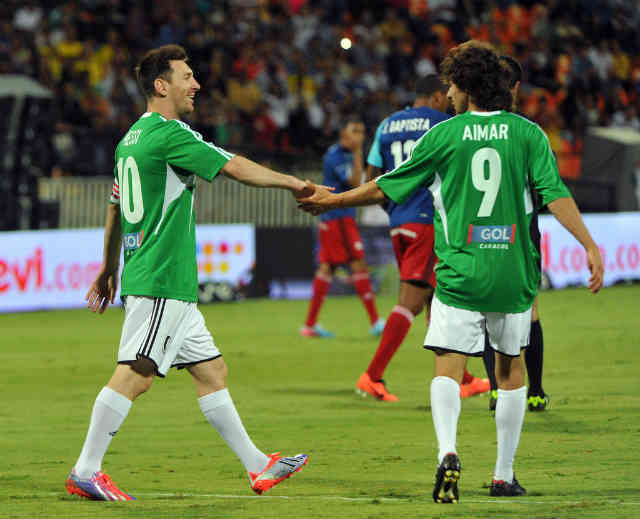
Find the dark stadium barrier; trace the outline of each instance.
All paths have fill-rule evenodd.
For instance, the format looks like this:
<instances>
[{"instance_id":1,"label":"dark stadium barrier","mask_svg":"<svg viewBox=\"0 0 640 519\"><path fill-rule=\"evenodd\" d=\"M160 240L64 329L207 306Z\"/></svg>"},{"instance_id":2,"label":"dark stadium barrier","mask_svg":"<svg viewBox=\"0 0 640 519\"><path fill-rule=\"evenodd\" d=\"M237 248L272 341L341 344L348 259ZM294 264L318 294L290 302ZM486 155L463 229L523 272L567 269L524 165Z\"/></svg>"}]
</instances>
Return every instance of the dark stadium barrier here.
<instances>
[{"instance_id":1,"label":"dark stadium barrier","mask_svg":"<svg viewBox=\"0 0 640 519\"><path fill-rule=\"evenodd\" d=\"M48 174L53 152L50 137L54 126L52 93L31 78L23 75L3 74L0 83L0 109L2 113L0 120L0 204L0 230L35 229L39 227L41 212L38 195L38 179Z\"/></svg>"},{"instance_id":2,"label":"dark stadium barrier","mask_svg":"<svg viewBox=\"0 0 640 519\"><path fill-rule=\"evenodd\" d=\"M583 211L636 211L640 209L640 132L626 128L610 128L590 127L585 136L581 175L574 195L578 204Z\"/></svg>"},{"instance_id":3,"label":"dark stadium barrier","mask_svg":"<svg viewBox=\"0 0 640 519\"><path fill-rule=\"evenodd\" d=\"M304 228L258 228L256 232L256 266L250 296L294 299L306 299L310 297L313 279L317 265L317 226ZM359 226L367 262L370 268L373 289L377 292L385 283L391 283L398 277L395 273L395 260L388 227L374 226ZM343 265L336 269L329 294L338 295L355 293L348 269Z\"/></svg>"}]
</instances>

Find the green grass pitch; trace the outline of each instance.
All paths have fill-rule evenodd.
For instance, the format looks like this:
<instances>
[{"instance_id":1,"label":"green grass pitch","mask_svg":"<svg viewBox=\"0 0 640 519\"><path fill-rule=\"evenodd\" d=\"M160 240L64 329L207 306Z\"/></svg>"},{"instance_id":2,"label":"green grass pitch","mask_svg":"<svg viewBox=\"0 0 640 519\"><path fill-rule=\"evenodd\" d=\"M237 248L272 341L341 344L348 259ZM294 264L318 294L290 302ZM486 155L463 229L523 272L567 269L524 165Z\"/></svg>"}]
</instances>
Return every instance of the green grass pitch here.
<instances>
[{"instance_id":1,"label":"green grass pitch","mask_svg":"<svg viewBox=\"0 0 640 519\"><path fill-rule=\"evenodd\" d=\"M332 340L304 339L297 334L308 306L305 301L254 300L200 307L230 369L229 384L233 399L254 442L266 452L309 453L310 461L304 470L263 496L253 496L242 466L200 412L188 373L174 370L138 400L112 443L102 466L122 489L138 497L131 503L88 502L66 496L63 483L81 448L94 399L113 371L123 313L112 307L101 317L84 310L0 315L2 362L0 366L0 517L489 517L637 517L640 513L640 352L639 285L611 287L594 297L585 288L541 293L539 304L545 339L545 388L552 398L547 413L527 413L516 462L516 474L530 495L513 499L491 499L487 492L495 459L495 428L485 395L463 401L458 434L458 448L463 466L458 505L435 505L431 498L435 463L436 445L428 403L428 387L433 367L432 353L422 350L425 320L417 318L406 340L386 372L389 389L401 398L396 405L363 399L354 393L355 383L377 346L377 339L368 336L368 322L357 297L329 297L322 311L321 322L338 335ZM386 315L396 302L389 294L377 299L381 315ZM482 361L473 358L468 365L474 374L483 374Z\"/></svg>"}]
</instances>

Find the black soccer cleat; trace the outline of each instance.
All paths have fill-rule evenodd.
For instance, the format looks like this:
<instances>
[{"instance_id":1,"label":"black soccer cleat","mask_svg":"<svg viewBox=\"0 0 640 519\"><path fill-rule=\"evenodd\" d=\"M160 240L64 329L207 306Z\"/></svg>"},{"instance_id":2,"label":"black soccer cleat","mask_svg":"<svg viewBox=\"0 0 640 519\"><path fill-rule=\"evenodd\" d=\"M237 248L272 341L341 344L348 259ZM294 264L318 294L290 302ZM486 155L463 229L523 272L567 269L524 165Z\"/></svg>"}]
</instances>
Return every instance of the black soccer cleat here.
<instances>
[{"instance_id":1,"label":"black soccer cleat","mask_svg":"<svg viewBox=\"0 0 640 519\"><path fill-rule=\"evenodd\" d=\"M541 395L528 395L527 402L528 410L532 412L537 412L544 411L549 404L549 396L544 393Z\"/></svg>"},{"instance_id":2,"label":"black soccer cleat","mask_svg":"<svg viewBox=\"0 0 640 519\"><path fill-rule=\"evenodd\" d=\"M454 453L449 453L444 458L437 470L435 477L435 484L433 494L434 503L457 503L459 496L458 487L457 485L460 478L461 466L458 456Z\"/></svg>"},{"instance_id":3,"label":"black soccer cleat","mask_svg":"<svg viewBox=\"0 0 640 519\"><path fill-rule=\"evenodd\" d=\"M517 480L514 473L512 484L502 481L493 480L490 489L490 496L497 497L515 497L525 495L527 493L526 489L521 486Z\"/></svg>"}]
</instances>

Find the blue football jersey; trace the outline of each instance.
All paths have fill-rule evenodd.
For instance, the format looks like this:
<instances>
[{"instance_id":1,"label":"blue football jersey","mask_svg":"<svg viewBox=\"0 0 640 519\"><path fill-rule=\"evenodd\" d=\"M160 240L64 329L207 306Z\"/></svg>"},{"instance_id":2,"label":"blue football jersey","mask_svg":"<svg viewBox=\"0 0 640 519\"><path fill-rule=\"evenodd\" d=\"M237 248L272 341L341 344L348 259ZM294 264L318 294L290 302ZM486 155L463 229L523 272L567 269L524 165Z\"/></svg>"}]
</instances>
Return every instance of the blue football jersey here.
<instances>
[{"instance_id":1,"label":"blue football jersey","mask_svg":"<svg viewBox=\"0 0 640 519\"><path fill-rule=\"evenodd\" d=\"M340 193L352 189L348 179L352 176L353 158L353 153L336 143L329 148L324 157L323 164L323 184L335 188L334 193ZM321 222L350 216L355 218L356 212L355 208L342 208L329 211L320 215Z\"/></svg>"},{"instance_id":2,"label":"blue football jersey","mask_svg":"<svg viewBox=\"0 0 640 519\"><path fill-rule=\"evenodd\" d=\"M394 169L409 158L418 139L432 127L450 116L442 112L426 107L413 108L408 107L403 110L394 113L381 122L376 132L374 140L367 159L367 163L382 169L385 173ZM428 188L424 187L417 190L404 204L400 205L390 201L385 208L389 215L391 227L396 227L406 223L433 223L433 200Z\"/></svg>"}]
</instances>

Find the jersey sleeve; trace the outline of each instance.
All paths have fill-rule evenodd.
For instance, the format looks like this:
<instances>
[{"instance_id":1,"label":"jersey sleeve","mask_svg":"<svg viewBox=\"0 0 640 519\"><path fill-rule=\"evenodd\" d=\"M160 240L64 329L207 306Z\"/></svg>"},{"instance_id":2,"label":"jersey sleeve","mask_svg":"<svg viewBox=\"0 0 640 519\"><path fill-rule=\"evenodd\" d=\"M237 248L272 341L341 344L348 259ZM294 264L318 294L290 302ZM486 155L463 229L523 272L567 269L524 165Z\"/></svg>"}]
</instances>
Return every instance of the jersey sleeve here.
<instances>
[{"instance_id":1,"label":"jersey sleeve","mask_svg":"<svg viewBox=\"0 0 640 519\"><path fill-rule=\"evenodd\" d=\"M559 174L556 160L551 149L549 141L545 133L537 126L535 126L531 148L529 151L529 156L531 161L530 168L531 181L536 192L540 195L541 203L543 206L559 198L567 197L571 196Z\"/></svg>"},{"instance_id":2,"label":"jersey sleeve","mask_svg":"<svg viewBox=\"0 0 640 519\"><path fill-rule=\"evenodd\" d=\"M431 131L424 134L418 141L410 157L393 170L378 177L376 183L386 196L398 204L402 204L418 189L422 186L427 187L434 181L437 165L437 149L435 133Z\"/></svg>"},{"instance_id":3,"label":"jersey sleeve","mask_svg":"<svg viewBox=\"0 0 640 519\"><path fill-rule=\"evenodd\" d=\"M376 131L374 139L367 158L367 163L378 168L383 169L383 157L380 150L380 137L381 131L386 120L385 119L378 127Z\"/></svg>"},{"instance_id":4,"label":"jersey sleeve","mask_svg":"<svg viewBox=\"0 0 640 519\"><path fill-rule=\"evenodd\" d=\"M110 203L119 205L120 203L120 196L118 178L116 172L114 180L110 197Z\"/></svg>"},{"instance_id":5,"label":"jersey sleeve","mask_svg":"<svg viewBox=\"0 0 640 519\"><path fill-rule=\"evenodd\" d=\"M204 140L201 134L195 131L186 123L177 120L173 120L167 123L167 159L168 163L193 173L208 181L212 181L222 168L234 155Z\"/></svg>"}]
</instances>

